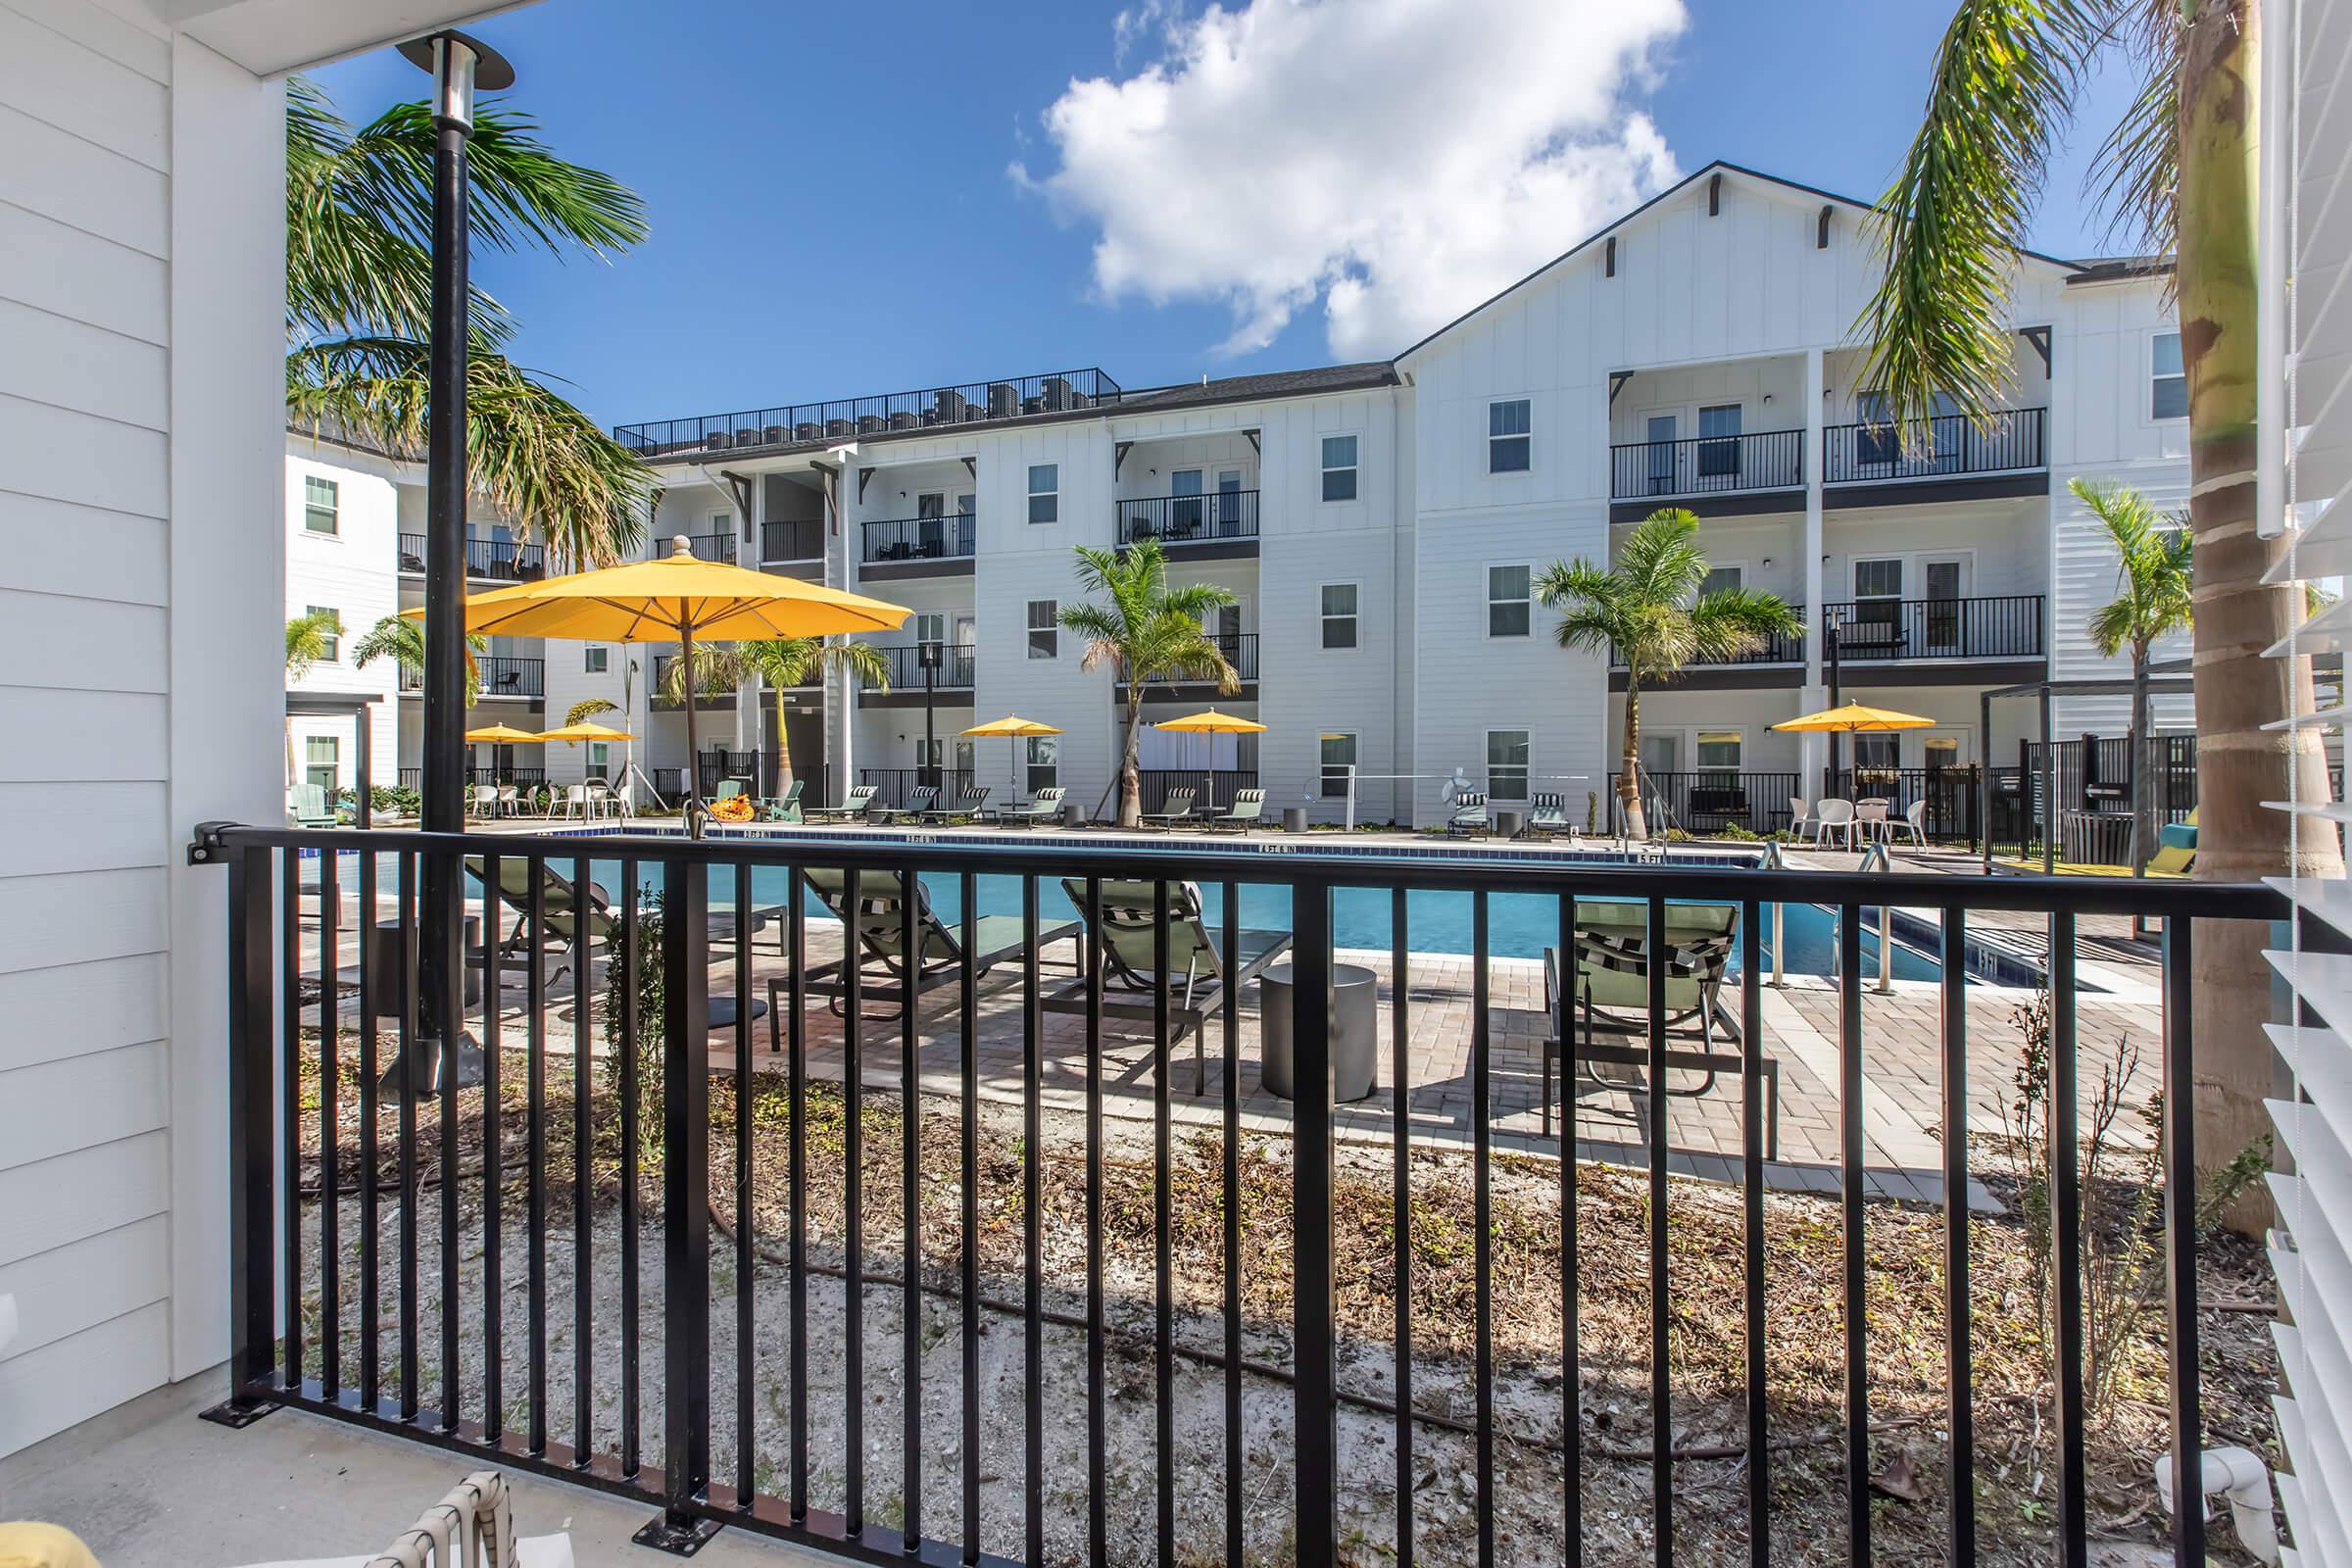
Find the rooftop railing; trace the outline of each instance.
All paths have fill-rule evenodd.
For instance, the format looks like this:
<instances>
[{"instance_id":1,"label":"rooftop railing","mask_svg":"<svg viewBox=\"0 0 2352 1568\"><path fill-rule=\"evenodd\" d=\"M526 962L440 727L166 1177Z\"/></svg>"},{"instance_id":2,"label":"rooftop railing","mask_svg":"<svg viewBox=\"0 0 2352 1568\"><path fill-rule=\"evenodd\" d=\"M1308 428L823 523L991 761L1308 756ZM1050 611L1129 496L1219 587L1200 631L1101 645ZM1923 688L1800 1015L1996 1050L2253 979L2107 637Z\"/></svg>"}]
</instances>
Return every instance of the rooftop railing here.
<instances>
[{"instance_id":1,"label":"rooftop railing","mask_svg":"<svg viewBox=\"0 0 2352 1568\"><path fill-rule=\"evenodd\" d=\"M902 392L614 427L614 438L622 445L647 458L678 453L846 441L883 433L958 425L1078 410L1121 400L1120 385L1100 368L1092 368Z\"/></svg>"}]
</instances>

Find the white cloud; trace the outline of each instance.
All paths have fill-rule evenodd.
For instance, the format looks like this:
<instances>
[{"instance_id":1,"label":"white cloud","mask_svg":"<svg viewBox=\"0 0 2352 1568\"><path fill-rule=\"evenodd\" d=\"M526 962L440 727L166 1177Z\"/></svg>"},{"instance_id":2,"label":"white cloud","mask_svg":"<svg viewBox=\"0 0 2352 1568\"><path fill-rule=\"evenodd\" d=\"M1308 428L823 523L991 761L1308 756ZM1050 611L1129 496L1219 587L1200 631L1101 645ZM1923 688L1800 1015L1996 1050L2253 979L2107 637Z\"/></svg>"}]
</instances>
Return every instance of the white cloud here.
<instances>
[{"instance_id":1,"label":"white cloud","mask_svg":"<svg viewBox=\"0 0 2352 1568\"><path fill-rule=\"evenodd\" d=\"M1106 298L1223 300L1236 320L1224 350L1244 353L1267 344L1295 315L1322 298L1331 351L1344 359L1391 355L1557 254L1677 176L1673 157L1653 123L1629 105L1649 84L1653 54L1685 26L1682 0L1259 0L1234 12L1215 5L1194 19L1148 0L1117 20L1119 54L1159 37L1161 56L1125 79L1076 79L1042 117L1061 165L1040 179L1015 163L1014 182L1044 192L1060 215L1095 226L1094 280Z\"/></svg>"}]
</instances>

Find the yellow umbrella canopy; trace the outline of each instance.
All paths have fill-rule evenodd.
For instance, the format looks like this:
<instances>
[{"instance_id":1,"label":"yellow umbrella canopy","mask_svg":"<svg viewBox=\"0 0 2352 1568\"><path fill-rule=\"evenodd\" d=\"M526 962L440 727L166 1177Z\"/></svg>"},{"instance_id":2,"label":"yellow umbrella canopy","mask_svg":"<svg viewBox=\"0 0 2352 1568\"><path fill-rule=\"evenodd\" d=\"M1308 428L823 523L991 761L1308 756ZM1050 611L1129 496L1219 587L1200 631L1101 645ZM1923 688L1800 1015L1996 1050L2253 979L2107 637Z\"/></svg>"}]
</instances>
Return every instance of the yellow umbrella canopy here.
<instances>
[{"instance_id":1,"label":"yellow umbrella canopy","mask_svg":"<svg viewBox=\"0 0 2352 1568\"><path fill-rule=\"evenodd\" d=\"M1807 714L1770 726L1777 731L1843 733L1888 731L1933 726L1937 720L1859 704L1847 705Z\"/></svg>"},{"instance_id":2,"label":"yellow umbrella canopy","mask_svg":"<svg viewBox=\"0 0 2352 1568\"><path fill-rule=\"evenodd\" d=\"M1018 747L1014 743L1020 738L1063 734L1062 729L1014 714L958 732L965 737L1004 737L1008 739L1008 786L1017 797Z\"/></svg>"},{"instance_id":3,"label":"yellow umbrella canopy","mask_svg":"<svg viewBox=\"0 0 2352 1568\"><path fill-rule=\"evenodd\" d=\"M1173 719L1156 722L1152 727L1165 731L1193 733L1264 733L1268 726L1243 717L1225 714L1213 709Z\"/></svg>"},{"instance_id":4,"label":"yellow umbrella canopy","mask_svg":"<svg viewBox=\"0 0 2352 1568\"><path fill-rule=\"evenodd\" d=\"M500 723L465 732L464 739L469 744L539 744L546 738L542 733L519 730Z\"/></svg>"},{"instance_id":5,"label":"yellow umbrella canopy","mask_svg":"<svg viewBox=\"0 0 2352 1568\"><path fill-rule=\"evenodd\" d=\"M560 741L569 743L625 741L640 738L633 734L590 721L585 721L542 732L539 738L550 743Z\"/></svg>"}]
</instances>

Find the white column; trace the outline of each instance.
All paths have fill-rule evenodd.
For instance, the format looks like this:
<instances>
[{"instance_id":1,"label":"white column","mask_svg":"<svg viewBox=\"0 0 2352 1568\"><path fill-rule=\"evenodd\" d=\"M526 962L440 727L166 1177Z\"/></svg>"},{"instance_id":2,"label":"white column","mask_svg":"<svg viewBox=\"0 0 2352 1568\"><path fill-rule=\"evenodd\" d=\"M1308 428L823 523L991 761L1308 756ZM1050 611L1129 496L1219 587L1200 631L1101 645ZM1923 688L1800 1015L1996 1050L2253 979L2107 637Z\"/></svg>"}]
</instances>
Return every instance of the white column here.
<instances>
[{"instance_id":1,"label":"white column","mask_svg":"<svg viewBox=\"0 0 2352 1568\"><path fill-rule=\"evenodd\" d=\"M1806 351L1804 388L1805 436L1801 460L1805 485L1805 504L1802 564L1808 633L1805 640L1805 691L1801 710L1813 711L1825 705L1823 609L1825 603L1823 462L1825 383L1825 351L1817 347ZM1819 736L1805 735L1800 744L1800 794L1811 799L1824 763L1823 743Z\"/></svg>"}]
</instances>

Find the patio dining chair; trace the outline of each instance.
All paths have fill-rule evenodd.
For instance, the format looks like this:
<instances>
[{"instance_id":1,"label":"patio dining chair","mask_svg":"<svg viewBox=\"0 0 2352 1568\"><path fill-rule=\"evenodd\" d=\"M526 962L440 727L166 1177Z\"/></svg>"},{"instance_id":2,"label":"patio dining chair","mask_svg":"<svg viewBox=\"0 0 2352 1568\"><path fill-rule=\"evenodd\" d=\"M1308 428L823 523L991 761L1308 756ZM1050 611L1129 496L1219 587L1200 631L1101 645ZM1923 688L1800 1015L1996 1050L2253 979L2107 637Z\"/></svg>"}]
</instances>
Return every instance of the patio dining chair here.
<instances>
[{"instance_id":1,"label":"patio dining chair","mask_svg":"<svg viewBox=\"0 0 2352 1568\"><path fill-rule=\"evenodd\" d=\"M1855 826L1856 808L1854 803L1840 798L1828 798L1819 803L1814 819L1815 833L1813 843L1826 845L1833 836L1842 836L1848 849L1855 848Z\"/></svg>"},{"instance_id":2,"label":"patio dining chair","mask_svg":"<svg viewBox=\"0 0 2352 1568\"><path fill-rule=\"evenodd\" d=\"M1890 804L1886 798L1863 798L1855 802L1853 821L1849 830L1849 844L1856 836L1864 843L1877 842L1886 836L1889 815Z\"/></svg>"},{"instance_id":3,"label":"patio dining chair","mask_svg":"<svg viewBox=\"0 0 2352 1568\"><path fill-rule=\"evenodd\" d=\"M1819 844L1825 825L1814 808L1801 797L1792 795L1788 798L1790 810L1790 832L1792 839Z\"/></svg>"},{"instance_id":4,"label":"patio dining chair","mask_svg":"<svg viewBox=\"0 0 2352 1568\"><path fill-rule=\"evenodd\" d=\"M1921 850L1926 848L1924 821L1928 803L1923 799L1914 802L1898 815L1887 818L1884 825L1885 839L1890 845L1899 840L1906 840Z\"/></svg>"},{"instance_id":5,"label":"patio dining chair","mask_svg":"<svg viewBox=\"0 0 2352 1568\"><path fill-rule=\"evenodd\" d=\"M588 815L589 805L586 787L583 783L565 786L564 793L564 808L563 814L565 819L584 818Z\"/></svg>"},{"instance_id":6,"label":"patio dining chair","mask_svg":"<svg viewBox=\"0 0 2352 1568\"><path fill-rule=\"evenodd\" d=\"M589 814L594 818L600 819L614 812L615 801L606 781L592 777L583 783Z\"/></svg>"},{"instance_id":7,"label":"patio dining chair","mask_svg":"<svg viewBox=\"0 0 2352 1568\"><path fill-rule=\"evenodd\" d=\"M500 816L514 816L520 813L520 794L518 786L511 783L498 786L495 795L493 813Z\"/></svg>"}]
</instances>

